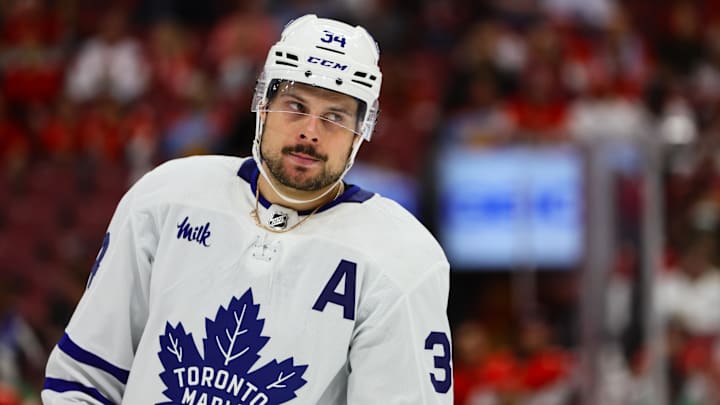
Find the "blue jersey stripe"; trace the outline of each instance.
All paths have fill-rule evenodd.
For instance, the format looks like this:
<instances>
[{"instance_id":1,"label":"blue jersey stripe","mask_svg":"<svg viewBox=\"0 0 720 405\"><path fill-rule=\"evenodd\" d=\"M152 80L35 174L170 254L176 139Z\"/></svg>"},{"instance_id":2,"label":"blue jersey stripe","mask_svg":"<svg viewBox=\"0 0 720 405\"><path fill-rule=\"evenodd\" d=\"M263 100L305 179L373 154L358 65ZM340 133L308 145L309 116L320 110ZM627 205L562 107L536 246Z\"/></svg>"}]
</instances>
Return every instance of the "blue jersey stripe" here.
<instances>
[{"instance_id":1,"label":"blue jersey stripe","mask_svg":"<svg viewBox=\"0 0 720 405\"><path fill-rule=\"evenodd\" d=\"M77 382L47 377L44 383L43 389L63 393L61 392L76 391L81 392L89 396L102 403L103 404L112 405L114 403L105 397L95 388L85 386Z\"/></svg>"},{"instance_id":2,"label":"blue jersey stripe","mask_svg":"<svg viewBox=\"0 0 720 405\"><path fill-rule=\"evenodd\" d=\"M58 343L59 348L73 359L81 363L95 367L110 374L123 384L127 383L129 372L112 364L98 356L82 348L72 341L67 333L65 333Z\"/></svg>"}]
</instances>

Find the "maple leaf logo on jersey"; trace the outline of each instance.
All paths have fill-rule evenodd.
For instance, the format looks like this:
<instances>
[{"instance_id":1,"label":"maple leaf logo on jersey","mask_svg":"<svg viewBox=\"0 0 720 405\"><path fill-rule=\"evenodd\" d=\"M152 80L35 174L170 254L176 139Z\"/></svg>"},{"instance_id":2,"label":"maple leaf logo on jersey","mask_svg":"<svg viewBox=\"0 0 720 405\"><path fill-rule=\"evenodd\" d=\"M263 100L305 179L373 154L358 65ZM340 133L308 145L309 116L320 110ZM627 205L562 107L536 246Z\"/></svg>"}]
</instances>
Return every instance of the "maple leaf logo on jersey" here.
<instances>
[{"instance_id":1,"label":"maple leaf logo on jersey","mask_svg":"<svg viewBox=\"0 0 720 405\"><path fill-rule=\"evenodd\" d=\"M292 357L278 362L274 359L261 367L250 370L260 358L258 353L271 338L261 335L265 319L259 319L259 304L254 304L251 288L238 299L233 296L226 310L222 305L218 310L214 320L205 319L206 336L203 341L204 357L200 354L191 333L187 334L181 322L174 328L167 322L164 334L160 336L161 349L158 355L165 369L160 375L167 388L163 393L170 400L157 405L191 404L196 405L206 404L235 405L271 405L284 403L296 397L295 391L306 383L302 377L308 365L294 365Z\"/></svg>"}]
</instances>

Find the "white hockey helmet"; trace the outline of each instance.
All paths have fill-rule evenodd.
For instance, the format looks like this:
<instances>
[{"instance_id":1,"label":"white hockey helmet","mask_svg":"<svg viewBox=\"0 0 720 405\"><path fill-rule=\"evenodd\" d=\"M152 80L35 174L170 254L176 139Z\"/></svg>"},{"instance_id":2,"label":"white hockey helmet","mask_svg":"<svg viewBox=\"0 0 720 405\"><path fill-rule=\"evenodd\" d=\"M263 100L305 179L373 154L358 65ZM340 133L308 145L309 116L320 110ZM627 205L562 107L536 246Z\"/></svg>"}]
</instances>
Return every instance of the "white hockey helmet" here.
<instances>
[{"instance_id":1,"label":"white hockey helmet","mask_svg":"<svg viewBox=\"0 0 720 405\"><path fill-rule=\"evenodd\" d=\"M378 65L379 57L379 49L377 43L364 28L329 19L319 18L315 15L309 14L289 22L284 29L279 40L269 51L263 71L258 79L250 111L256 112L256 126L252 152L261 175L266 178L275 192L288 202L305 203L318 200L331 191L334 187L329 187L325 192L309 200L297 200L283 194L273 184L263 167L261 148L263 128L263 121L260 113L266 111L272 94L276 91L279 83L286 82L310 85L351 96L359 103L358 121L355 128L350 129L360 138L354 143L344 171L337 182L339 183L352 166L362 141L370 141L377 118L379 105L378 101L382 78Z\"/></svg>"},{"instance_id":2,"label":"white hockey helmet","mask_svg":"<svg viewBox=\"0 0 720 405\"><path fill-rule=\"evenodd\" d=\"M378 101L382 77L378 66L379 50L376 42L364 28L329 19L319 18L315 15L309 14L289 22L284 29L279 40L269 51L263 71L258 80L252 104L252 112L259 112L267 105L272 83L279 81L287 81L308 84L351 96L361 103L359 122L355 132L368 142L371 138L378 112Z\"/></svg>"}]
</instances>

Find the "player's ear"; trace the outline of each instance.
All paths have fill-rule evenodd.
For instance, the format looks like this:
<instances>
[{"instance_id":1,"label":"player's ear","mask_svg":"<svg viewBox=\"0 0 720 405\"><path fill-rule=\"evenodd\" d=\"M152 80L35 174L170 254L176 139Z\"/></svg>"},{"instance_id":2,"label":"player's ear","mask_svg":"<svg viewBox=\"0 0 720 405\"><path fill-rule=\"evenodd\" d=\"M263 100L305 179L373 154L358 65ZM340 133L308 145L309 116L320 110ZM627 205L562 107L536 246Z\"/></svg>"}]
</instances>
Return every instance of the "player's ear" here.
<instances>
[{"instance_id":1,"label":"player's ear","mask_svg":"<svg viewBox=\"0 0 720 405\"><path fill-rule=\"evenodd\" d=\"M363 140L362 136L361 135L356 133L354 136L353 141L353 148L355 148L359 146L359 145Z\"/></svg>"}]
</instances>

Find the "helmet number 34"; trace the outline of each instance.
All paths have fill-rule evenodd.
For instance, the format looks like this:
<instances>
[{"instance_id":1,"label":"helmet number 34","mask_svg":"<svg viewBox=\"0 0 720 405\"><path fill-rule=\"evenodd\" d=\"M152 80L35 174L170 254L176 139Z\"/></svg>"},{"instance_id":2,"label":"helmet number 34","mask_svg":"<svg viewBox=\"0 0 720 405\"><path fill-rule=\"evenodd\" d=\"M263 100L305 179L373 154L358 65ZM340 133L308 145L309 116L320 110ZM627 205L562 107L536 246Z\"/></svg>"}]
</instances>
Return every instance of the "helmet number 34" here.
<instances>
[{"instance_id":1,"label":"helmet number 34","mask_svg":"<svg viewBox=\"0 0 720 405\"><path fill-rule=\"evenodd\" d=\"M346 40L344 36L335 34L327 30L323 30L324 35L323 35L320 40L325 43L331 44L334 42L340 43L340 47L344 48L346 44Z\"/></svg>"}]
</instances>

